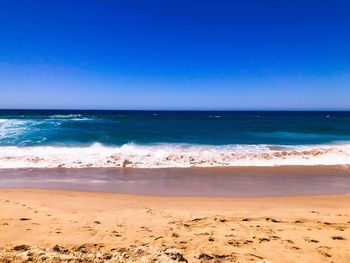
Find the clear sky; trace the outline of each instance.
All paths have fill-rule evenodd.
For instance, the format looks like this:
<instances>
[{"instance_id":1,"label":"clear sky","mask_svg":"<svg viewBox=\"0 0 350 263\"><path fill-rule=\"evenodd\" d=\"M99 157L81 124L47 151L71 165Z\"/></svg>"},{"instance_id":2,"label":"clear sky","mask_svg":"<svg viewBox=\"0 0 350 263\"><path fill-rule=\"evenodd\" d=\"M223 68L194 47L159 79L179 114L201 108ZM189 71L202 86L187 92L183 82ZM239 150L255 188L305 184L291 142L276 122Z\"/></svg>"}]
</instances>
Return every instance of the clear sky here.
<instances>
[{"instance_id":1,"label":"clear sky","mask_svg":"<svg viewBox=\"0 0 350 263\"><path fill-rule=\"evenodd\" d=\"M115 109L226 109L350 109L350 1L324 0L301 0L287 1L251 0L209 1L201 0L117 1L60 0L34 1L0 0L0 108Z\"/></svg>"}]
</instances>

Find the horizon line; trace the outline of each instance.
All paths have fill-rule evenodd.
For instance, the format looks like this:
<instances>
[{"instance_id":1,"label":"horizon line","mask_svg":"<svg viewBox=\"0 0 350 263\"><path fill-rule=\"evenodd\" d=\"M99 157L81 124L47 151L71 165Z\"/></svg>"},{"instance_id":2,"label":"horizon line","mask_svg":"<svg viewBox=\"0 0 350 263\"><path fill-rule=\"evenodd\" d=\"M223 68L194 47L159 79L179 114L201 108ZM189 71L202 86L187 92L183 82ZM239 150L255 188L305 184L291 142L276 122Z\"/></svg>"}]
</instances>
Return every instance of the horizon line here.
<instances>
[{"instance_id":1,"label":"horizon line","mask_svg":"<svg viewBox=\"0 0 350 263\"><path fill-rule=\"evenodd\" d=\"M63 109L55 108L0 108L0 111L4 111L9 110L13 111L17 110L30 111L83 111L151 111L149 112L155 111L162 112L160 111L182 112L190 111L197 112L235 112L233 111L240 112L238 111L245 112L263 111L270 112L323 112L327 111L336 112L350 112L350 109L95 109L91 108L87 109L79 108L61 108Z\"/></svg>"}]
</instances>

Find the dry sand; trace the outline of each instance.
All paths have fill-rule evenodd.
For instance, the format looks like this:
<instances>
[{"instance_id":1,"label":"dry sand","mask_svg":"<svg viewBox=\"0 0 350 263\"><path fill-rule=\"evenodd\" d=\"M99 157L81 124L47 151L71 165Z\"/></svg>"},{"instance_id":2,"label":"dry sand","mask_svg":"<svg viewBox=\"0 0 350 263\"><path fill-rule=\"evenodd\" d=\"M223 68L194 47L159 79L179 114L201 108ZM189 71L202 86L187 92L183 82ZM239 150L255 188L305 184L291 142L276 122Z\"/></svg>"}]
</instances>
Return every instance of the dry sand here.
<instances>
[{"instance_id":1,"label":"dry sand","mask_svg":"<svg viewBox=\"0 0 350 263\"><path fill-rule=\"evenodd\" d=\"M106 262L333 262L350 262L350 196L325 196L248 198L160 197L55 190L1 189L0 194L0 262Z\"/></svg>"}]
</instances>

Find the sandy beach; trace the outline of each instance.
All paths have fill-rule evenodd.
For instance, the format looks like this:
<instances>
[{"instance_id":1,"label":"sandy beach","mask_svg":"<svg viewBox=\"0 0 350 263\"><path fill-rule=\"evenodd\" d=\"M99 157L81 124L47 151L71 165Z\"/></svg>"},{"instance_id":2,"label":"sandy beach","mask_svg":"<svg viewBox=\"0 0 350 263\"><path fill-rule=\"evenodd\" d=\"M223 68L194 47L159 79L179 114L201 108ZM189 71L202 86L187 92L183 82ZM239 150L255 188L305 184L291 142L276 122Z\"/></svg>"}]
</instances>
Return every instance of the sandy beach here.
<instances>
[{"instance_id":1,"label":"sandy beach","mask_svg":"<svg viewBox=\"0 0 350 263\"><path fill-rule=\"evenodd\" d=\"M350 263L350 1L261 1L257 0L215 1L120 1L0 0L0 263Z\"/></svg>"},{"instance_id":2,"label":"sandy beach","mask_svg":"<svg viewBox=\"0 0 350 263\"><path fill-rule=\"evenodd\" d=\"M16 189L1 189L0 194L0 262L90 262L350 262L350 196L308 196L286 197L233 198L225 197L164 197L56 190Z\"/></svg>"}]
</instances>

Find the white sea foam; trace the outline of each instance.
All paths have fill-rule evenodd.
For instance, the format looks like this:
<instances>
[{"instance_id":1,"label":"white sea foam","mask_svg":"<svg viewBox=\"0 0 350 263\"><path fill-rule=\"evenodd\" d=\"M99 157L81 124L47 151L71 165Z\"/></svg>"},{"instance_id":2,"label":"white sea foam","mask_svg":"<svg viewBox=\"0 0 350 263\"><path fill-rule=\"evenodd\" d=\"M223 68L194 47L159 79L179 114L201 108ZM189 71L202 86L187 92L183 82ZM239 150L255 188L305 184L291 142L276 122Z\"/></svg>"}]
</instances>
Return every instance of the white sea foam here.
<instances>
[{"instance_id":1,"label":"white sea foam","mask_svg":"<svg viewBox=\"0 0 350 263\"><path fill-rule=\"evenodd\" d=\"M48 118L51 119L58 120L75 121L83 121L92 120L92 118L85 117L80 114L68 114L66 115L53 115Z\"/></svg>"},{"instance_id":2,"label":"white sea foam","mask_svg":"<svg viewBox=\"0 0 350 263\"><path fill-rule=\"evenodd\" d=\"M98 167L128 167L151 168L180 167L208 167L243 166L269 166L292 165L350 165L350 144L302 146L258 145L234 145L218 146L175 144L142 145L128 144L118 147L109 147L96 143L88 147L55 147L51 146L21 147L10 146L6 147L0 147L0 168L53 168L60 167L75 168Z\"/></svg>"},{"instance_id":3,"label":"white sea foam","mask_svg":"<svg viewBox=\"0 0 350 263\"><path fill-rule=\"evenodd\" d=\"M50 118L54 118L55 119L60 118L58 119L67 118L77 118L83 116L80 114L67 114L65 115L51 115Z\"/></svg>"},{"instance_id":4,"label":"white sea foam","mask_svg":"<svg viewBox=\"0 0 350 263\"><path fill-rule=\"evenodd\" d=\"M61 125L65 121L82 121L91 120L91 118L82 117L81 115L77 114L71 114L69 115L54 115L47 119L30 119L32 120L24 119L0 119L0 139L7 139L12 138L16 139L18 135L19 136L27 132L33 132L37 130L42 125L48 124L52 127L57 127Z\"/></svg>"},{"instance_id":5,"label":"white sea foam","mask_svg":"<svg viewBox=\"0 0 350 263\"><path fill-rule=\"evenodd\" d=\"M33 123L30 121L15 119L0 119L0 139L9 137L13 137L18 135L24 132L29 129L29 126Z\"/></svg>"}]
</instances>

